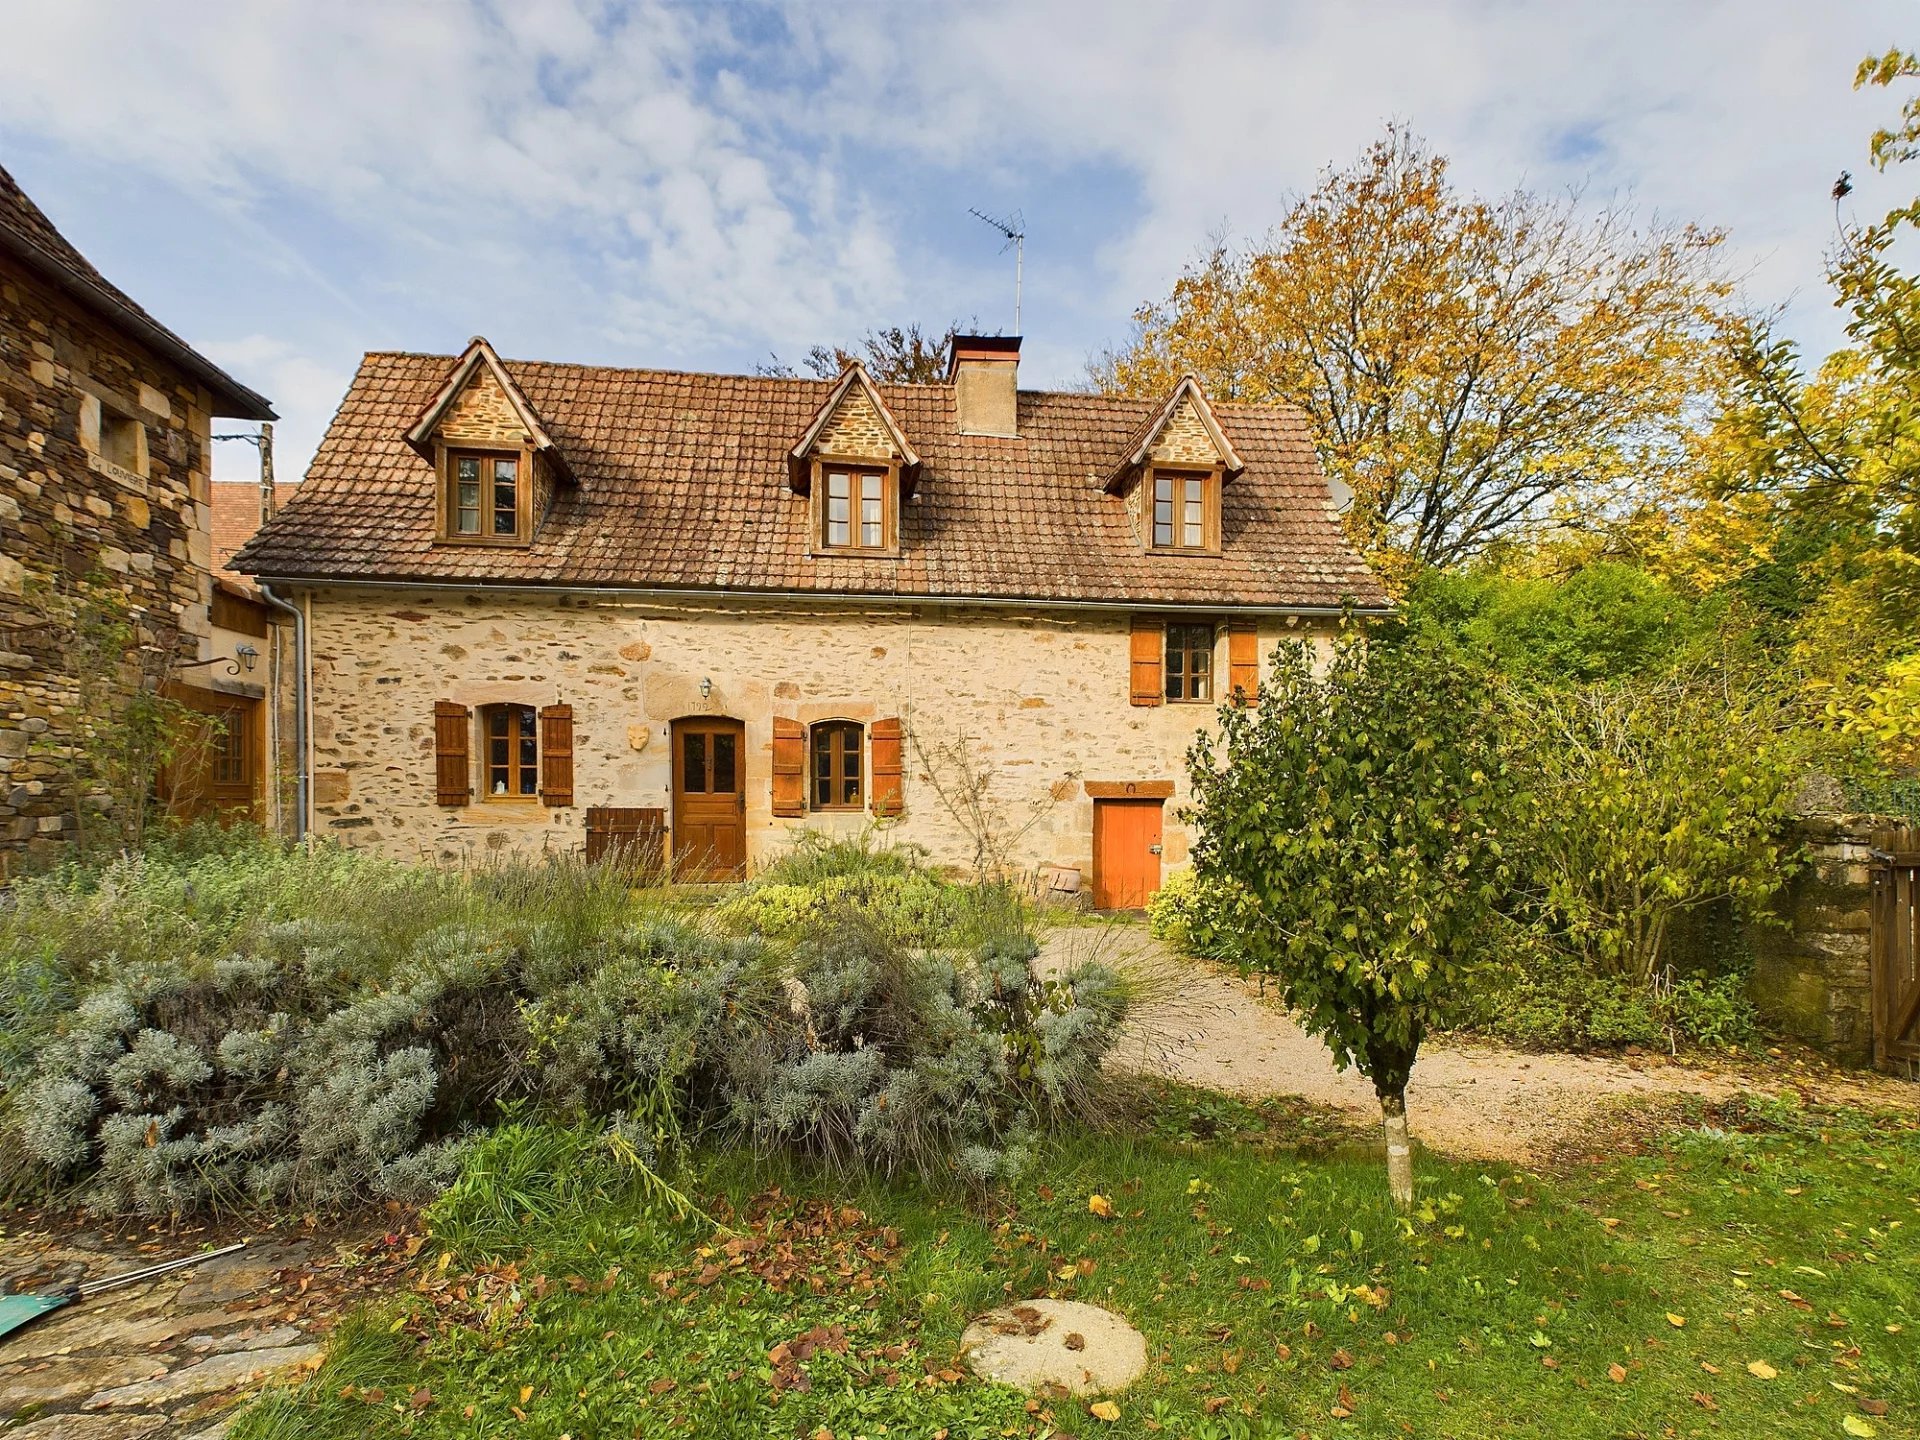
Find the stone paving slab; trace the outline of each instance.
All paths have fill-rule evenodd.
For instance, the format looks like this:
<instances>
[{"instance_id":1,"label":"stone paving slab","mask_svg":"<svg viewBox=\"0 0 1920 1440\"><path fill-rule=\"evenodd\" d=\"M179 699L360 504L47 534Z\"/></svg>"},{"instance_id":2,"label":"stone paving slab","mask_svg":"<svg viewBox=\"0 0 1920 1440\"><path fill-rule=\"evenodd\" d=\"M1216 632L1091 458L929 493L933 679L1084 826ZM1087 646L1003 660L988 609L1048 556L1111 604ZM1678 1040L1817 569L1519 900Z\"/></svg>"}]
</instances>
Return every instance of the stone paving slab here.
<instances>
[{"instance_id":1,"label":"stone paving slab","mask_svg":"<svg viewBox=\"0 0 1920 1440\"><path fill-rule=\"evenodd\" d=\"M0 1341L0 1427L0 1440L220 1440L229 1422L221 1412L262 1385L298 1377L322 1351L309 1327L328 1322L294 1301L307 1269L321 1258L315 1245L274 1239L147 1285L84 1300ZM38 1290L53 1284L103 1277L191 1251L189 1246L131 1245L108 1239L96 1249L63 1235L0 1236L0 1275L11 1289Z\"/></svg>"}]
</instances>

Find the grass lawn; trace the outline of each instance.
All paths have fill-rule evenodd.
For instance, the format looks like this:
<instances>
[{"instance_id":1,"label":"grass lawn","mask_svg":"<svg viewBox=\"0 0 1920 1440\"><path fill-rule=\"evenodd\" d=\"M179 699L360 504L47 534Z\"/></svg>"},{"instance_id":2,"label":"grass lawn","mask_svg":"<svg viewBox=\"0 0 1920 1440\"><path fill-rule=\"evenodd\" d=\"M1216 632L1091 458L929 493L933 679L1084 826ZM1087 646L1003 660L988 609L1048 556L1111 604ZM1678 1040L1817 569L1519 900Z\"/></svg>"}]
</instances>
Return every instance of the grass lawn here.
<instances>
[{"instance_id":1,"label":"grass lawn","mask_svg":"<svg viewBox=\"0 0 1920 1440\"><path fill-rule=\"evenodd\" d=\"M1548 1178L1422 1159L1417 1217L1403 1226L1386 1202L1383 1167L1370 1155L1280 1143L1303 1122L1296 1113L1187 1096L1131 1137L1083 1136L1062 1142L1004 1206L933 1199L910 1181L881 1186L731 1157L705 1161L698 1189L721 1226L648 1224L633 1199L605 1201L524 1232L512 1262L478 1267L425 1244L413 1291L339 1332L331 1360L302 1391L261 1404L235 1428L235 1440L306 1436L778 1436L1176 1436L1898 1436L1920 1434L1920 1131L1913 1120L1766 1109ZM1003 1298L1046 1294L1110 1305L1146 1333L1152 1364L1107 1421L1079 1401L1042 1402L965 1377L954 1350L967 1317ZM1225 1132L1205 1144L1165 1137L1194 1129ZM1111 1201L1110 1219L1089 1210L1094 1195Z\"/></svg>"}]
</instances>

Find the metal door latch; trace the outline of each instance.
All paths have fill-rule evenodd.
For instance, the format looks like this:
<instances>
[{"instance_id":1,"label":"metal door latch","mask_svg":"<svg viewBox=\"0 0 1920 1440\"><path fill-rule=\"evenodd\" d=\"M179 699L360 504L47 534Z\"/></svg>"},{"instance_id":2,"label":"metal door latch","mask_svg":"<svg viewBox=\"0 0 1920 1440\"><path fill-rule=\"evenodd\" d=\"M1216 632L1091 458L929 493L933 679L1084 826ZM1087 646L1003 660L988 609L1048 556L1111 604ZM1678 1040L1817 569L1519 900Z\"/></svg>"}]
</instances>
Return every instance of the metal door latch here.
<instances>
[{"instance_id":1,"label":"metal door latch","mask_svg":"<svg viewBox=\"0 0 1920 1440\"><path fill-rule=\"evenodd\" d=\"M1162 846L1159 844L1155 844L1148 847L1150 854L1157 856L1162 855Z\"/></svg>"}]
</instances>

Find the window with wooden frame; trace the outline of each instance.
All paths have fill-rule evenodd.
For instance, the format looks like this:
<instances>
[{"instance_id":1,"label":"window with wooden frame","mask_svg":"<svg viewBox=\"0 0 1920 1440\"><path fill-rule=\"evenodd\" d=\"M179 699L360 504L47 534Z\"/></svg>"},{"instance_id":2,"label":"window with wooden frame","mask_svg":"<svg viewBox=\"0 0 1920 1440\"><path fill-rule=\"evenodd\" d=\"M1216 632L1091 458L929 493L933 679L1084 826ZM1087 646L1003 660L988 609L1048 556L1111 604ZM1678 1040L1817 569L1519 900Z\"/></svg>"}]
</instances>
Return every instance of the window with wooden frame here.
<instances>
[{"instance_id":1,"label":"window with wooden frame","mask_svg":"<svg viewBox=\"0 0 1920 1440\"><path fill-rule=\"evenodd\" d=\"M830 721L813 724L811 731L811 797L813 810L859 810L863 803L863 751L864 729L859 723L848 721Z\"/></svg>"},{"instance_id":2,"label":"window with wooden frame","mask_svg":"<svg viewBox=\"0 0 1920 1440\"><path fill-rule=\"evenodd\" d=\"M1212 624L1170 623L1166 626L1164 658L1164 693L1169 702L1210 702L1213 697L1213 658L1215 634Z\"/></svg>"},{"instance_id":3,"label":"window with wooden frame","mask_svg":"<svg viewBox=\"0 0 1920 1440\"><path fill-rule=\"evenodd\" d=\"M820 465L816 485L818 516L818 542L822 550L861 553L887 553L897 548L897 483L891 470L825 462Z\"/></svg>"},{"instance_id":4,"label":"window with wooden frame","mask_svg":"<svg viewBox=\"0 0 1920 1440\"><path fill-rule=\"evenodd\" d=\"M1151 546L1156 549L1212 552L1219 550L1219 516L1220 474L1215 471L1184 471L1153 468L1145 481Z\"/></svg>"},{"instance_id":5,"label":"window with wooden frame","mask_svg":"<svg viewBox=\"0 0 1920 1440\"><path fill-rule=\"evenodd\" d=\"M534 707L512 704L497 704L480 707L484 797L491 800L531 800L539 796L539 722Z\"/></svg>"},{"instance_id":6,"label":"window with wooden frame","mask_svg":"<svg viewBox=\"0 0 1920 1440\"><path fill-rule=\"evenodd\" d=\"M523 543L528 538L530 511L525 457L519 453L450 449L444 453L442 535L449 540L479 543Z\"/></svg>"}]
</instances>

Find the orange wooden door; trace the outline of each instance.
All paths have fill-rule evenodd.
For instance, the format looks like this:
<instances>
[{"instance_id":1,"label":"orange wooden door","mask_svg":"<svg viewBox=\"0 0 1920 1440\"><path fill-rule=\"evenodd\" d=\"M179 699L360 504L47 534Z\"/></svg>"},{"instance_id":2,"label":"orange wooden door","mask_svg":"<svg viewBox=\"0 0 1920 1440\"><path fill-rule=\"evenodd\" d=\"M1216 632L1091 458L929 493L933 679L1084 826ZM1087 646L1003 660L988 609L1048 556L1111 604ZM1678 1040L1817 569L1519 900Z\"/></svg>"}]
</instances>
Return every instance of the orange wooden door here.
<instances>
[{"instance_id":1,"label":"orange wooden door","mask_svg":"<svg viewBox=\"0 0 1920 1440\"><path fill-rule=\"evenodd\" d=\"M1141 909L1160 886L1163 801L1156 799L1097 799L1094 803L1093 887L1095 908L1109 910Z\"/></svg>"},{"instance_id":2,"label":"orange wooden door","mask_svg":"<svg viewBox=\"0 0 1920 1440\"><path fill-rule=\"evenodd\" d=\"M672 726L673 770L673 810L672 850L676 878L689 881L719 881L743 878L745 865L744 812L744 725L736 719L703 718L675 721Z\"/></svg>"}]
</instances>

